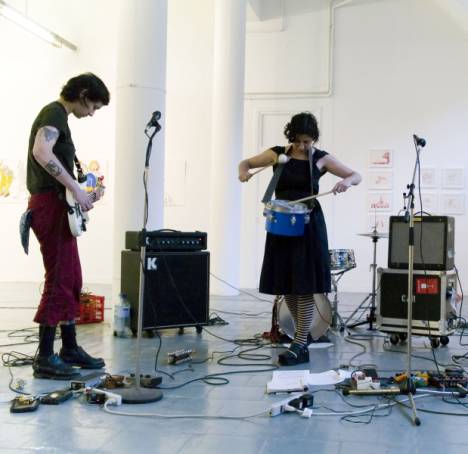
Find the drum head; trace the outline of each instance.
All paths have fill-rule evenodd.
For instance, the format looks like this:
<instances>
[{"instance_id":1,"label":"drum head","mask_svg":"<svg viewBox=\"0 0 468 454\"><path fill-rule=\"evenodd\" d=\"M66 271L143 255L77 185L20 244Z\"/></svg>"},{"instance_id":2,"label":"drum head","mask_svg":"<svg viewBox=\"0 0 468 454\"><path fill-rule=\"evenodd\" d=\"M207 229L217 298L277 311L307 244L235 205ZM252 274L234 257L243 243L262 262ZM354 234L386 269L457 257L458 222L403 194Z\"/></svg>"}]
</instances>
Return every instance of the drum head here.
<instances>
[{"instance_id":1,"label":"drum head","mask_svg":"<svg viewBox=\"0 0 468 454\"><path fill-rule=\"evenodd\" d=\"M332 308L330 302L325 294L314 294L315 306L313 319L310 332L313 340L316 340L325 334L332 321ZM283 298L281 300L278 310L279 325L281 329L286 335L292 339L294 338L295 330L295 324L288 308Z\"/></svg>"}]
</instances>

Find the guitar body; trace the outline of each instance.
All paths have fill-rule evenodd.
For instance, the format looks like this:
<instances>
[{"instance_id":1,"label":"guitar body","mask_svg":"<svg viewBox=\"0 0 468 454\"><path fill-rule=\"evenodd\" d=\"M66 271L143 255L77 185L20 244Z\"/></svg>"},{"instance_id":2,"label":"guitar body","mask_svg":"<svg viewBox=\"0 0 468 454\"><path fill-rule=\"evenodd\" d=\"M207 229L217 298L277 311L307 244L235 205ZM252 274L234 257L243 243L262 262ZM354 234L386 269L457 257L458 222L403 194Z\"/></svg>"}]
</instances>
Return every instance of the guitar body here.
<instances>
[{"instance_id":1,"label":"guitar body","mask_svg":"<svg viewBox=\"0 0 468 454\"><path fill-rule=\"evenodd\" d=\"M87 229L87 224L89 221L88 213L83 211L79 203L74 198L71 192L66 187L66 199L69 225L71 233L75 237L81 236ZM104 177L99 177L96 182L96 184L92 192L88 194L89 200L93 203L104 195L104 191L105 187L102 183ZM86 190L86 181L80 184L82 190Z\"/></svg>"},{"instance_id":2,"label":"guitar body","mask_svg":"<svg viewBox=\"0 0 468 454\"><path fill-rule=\"evenodd\" d=\"M68 210L68 218L70 230L73 236L76 237L81 236L83 232L85 232L87 228L87 224L89 221L89 217L86 212L82 211L81 206L77 203L69 189L67 187L66 192L66 201L68 205L67 212Z\"/></svg>"}]
</instances>

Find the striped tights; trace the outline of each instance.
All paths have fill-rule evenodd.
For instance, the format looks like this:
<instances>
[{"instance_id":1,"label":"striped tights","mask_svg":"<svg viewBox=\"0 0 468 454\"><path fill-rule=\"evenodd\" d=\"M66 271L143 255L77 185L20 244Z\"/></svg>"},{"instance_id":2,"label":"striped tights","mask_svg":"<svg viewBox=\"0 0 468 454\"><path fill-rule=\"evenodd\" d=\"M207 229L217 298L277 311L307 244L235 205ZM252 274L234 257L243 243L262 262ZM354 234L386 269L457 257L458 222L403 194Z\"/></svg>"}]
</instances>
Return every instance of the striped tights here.
<instances>
[{"instance_id":1,"label":"striped tights","mask_svg":"<svg viewBox=\"0 0 468 454\"><path fill-rule=\"evenodd\" d=\"M307 337L310 331L314 315L315 304L314 302L314 294L310 294L306 295L286 295L284 296L286 304L294 321L296 329L293 342L304 346L307 342Z\"/></svg>"}]
</instances>

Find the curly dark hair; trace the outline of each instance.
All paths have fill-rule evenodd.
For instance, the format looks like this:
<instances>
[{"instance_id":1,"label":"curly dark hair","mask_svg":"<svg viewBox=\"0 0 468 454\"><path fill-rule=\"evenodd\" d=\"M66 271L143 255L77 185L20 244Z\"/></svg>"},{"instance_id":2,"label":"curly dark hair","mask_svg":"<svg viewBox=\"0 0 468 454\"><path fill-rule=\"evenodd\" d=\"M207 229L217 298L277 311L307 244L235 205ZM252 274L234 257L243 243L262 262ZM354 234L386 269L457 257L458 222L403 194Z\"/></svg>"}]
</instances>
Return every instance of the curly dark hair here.
<instances>
[{"instance_id":1,"label":"curly dark hair","mask_svg":"<svg viewBox=\"0 0 468 454\"><path fill-rule=\"evenodd\" d=\"M60 95L65 101L74 102L79 100L83 93L86 98L93 102L100 102L104 105L108 105L110 100L110 95L109 91L102 80L92 73L88 72L71 78L63 87Z\"/></svg>"},{"instance_id":2,"label":"curly dark hair","mask_svg":"<svg viewBox=\"0 0 468 454\"><path fill-rule=\"evenodd\" d=\"M291 119L289 123L287 123L284 129L284 136L288 139L289 143L293 143L297 136L302 134L310 136L314 141L318 140L320 135L317 121L315 116L309 112L301 112L301 113L294 115Z\"/></svg>"}]
</instances>

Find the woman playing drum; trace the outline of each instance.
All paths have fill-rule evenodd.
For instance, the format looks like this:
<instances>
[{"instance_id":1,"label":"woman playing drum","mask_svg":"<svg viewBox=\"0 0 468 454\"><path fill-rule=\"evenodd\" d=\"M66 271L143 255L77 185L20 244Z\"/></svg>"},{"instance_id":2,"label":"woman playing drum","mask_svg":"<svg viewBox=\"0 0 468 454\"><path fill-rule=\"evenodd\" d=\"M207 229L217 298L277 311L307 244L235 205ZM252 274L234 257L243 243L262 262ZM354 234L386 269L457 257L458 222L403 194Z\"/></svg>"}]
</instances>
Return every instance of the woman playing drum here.
<instances>
[{"instance_id":1,"label":"woman playing drum","mask_svg":"<svg viewBox=\"0 0 468 454\"><path fill-rule=\"evenodd\" d=\"M284 366L309 362L308 337L314 314L314 294L331 292L330 260L325 220L319 203L316 199L313 203L309 201L309 207L313 208L303 236L285 236L267 233L264 257L259 286L260 292L275 295L284 295L287 306L294 320L296 329L294 339L288 350L279 355L279 363ZM285 163L276 187L275 194L277 199L288 200L296 200L319 192L319 179L327 172L341 178L332 189L334 194L346 191L350 186L360 184L361 176L324 151L313 147L320 137L316 118L309 111L293 115L290 122L285 126L284 133L290 145L286 147L276 146L266 150L258 155L242 161L239 165L239 180L246 183L251 177L249 169L267 166L278 161L278 155L287 154L290 159ZM312 166L308 157L312 155Z\"/></svg>"}]
</instances>

